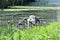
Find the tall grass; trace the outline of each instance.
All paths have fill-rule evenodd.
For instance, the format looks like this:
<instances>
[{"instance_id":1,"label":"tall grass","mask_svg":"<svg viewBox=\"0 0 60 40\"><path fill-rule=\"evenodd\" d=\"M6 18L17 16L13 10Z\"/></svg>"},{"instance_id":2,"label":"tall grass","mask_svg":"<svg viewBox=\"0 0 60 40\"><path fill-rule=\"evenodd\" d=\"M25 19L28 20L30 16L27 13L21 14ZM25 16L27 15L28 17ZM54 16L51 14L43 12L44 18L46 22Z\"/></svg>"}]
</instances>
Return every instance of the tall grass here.
<instances>
[{"instance_id":1,"label":"tall grass","mask_svg":"<svg viewBox=\"0 0 60 40\"><path fill-rule=\"evenodd\" d=\"M29 29L28 28L24 29L20 29L16 28L13 24L12 27L11 32L9 28L12 26L8 25L7 27L0 27L0 40L60 40L60 21L57 22L47 24L49 25L38 26L34 26Z\"/></svg>"}]
</instances>

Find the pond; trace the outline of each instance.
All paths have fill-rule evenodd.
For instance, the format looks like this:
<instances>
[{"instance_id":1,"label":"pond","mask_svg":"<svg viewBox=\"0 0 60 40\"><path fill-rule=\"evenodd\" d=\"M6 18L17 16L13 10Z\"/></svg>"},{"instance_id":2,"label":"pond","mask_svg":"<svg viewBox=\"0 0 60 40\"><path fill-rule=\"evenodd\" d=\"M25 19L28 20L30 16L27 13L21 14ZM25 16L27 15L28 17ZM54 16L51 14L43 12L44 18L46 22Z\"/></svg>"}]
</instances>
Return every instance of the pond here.
<instances>
[{"instance_id":1,"label":"pond","mask_svg":"<svg viewBox=\"0 0 60 40\"><path fill-rule=\"evenodd\" d=\"M57 10L30 10L30 11L0 11L0 25L4 25L4 26L7 25L7 21L9 21L9 20L14 20L14 23L16 25L18 24L18 20L22 20L24 18L28 17L29 15L34 15L37 16L38 18L44 19L43 21L47 21L48 22L54 21L55 22L57 19L60 19L60 11L57 11ZM45 20L46 19L46 20Z\"/></svg>"},{"instance_id":2,"label":"pond","mask_svg":"<svg viewBox=\"0 0 60 40\"><path fill-rule=\"evenodd\" d=\"M27 5L31 6L60 6L60 0L35 0L35 2L32 2Z\"/></svg>"}]
</instances>

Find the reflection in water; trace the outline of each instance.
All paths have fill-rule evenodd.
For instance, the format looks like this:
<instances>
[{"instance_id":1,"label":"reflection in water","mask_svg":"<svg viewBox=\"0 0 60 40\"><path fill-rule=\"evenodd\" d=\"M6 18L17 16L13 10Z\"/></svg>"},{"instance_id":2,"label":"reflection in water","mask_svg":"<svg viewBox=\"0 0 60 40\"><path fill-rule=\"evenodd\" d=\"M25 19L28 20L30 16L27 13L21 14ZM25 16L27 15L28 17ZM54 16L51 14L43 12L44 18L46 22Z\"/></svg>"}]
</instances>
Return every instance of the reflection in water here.
<instances>
[{"instance_id":1,"label":"reflection in water","mask_svg":"<svg viewBox=\"0 0 60 40\"><path fill-rule=\"evenodd\" d=\"M35 11L28 11L24 12L26 11L22 12L18 11L18 12L13 11L9 12L11 11L3 11L5 12L0 11L0 13L2 16L0 19L1 23L0 21L0 24L5 25L7 24L7 21L11 20L15 20L14 23L15 24L16 24L17 26L18 20L20 20L24 18L29 16L30 15L35 15L40 18L44 19L42 20L40 19L42 24L42 21L45 25L45 23L53 21L54 22L58 19L60 19L60 10L43 10L45 11L39 10L40 11L37 10ZM15 15L14 17L13 19L13 15ZM7 16L6 17L6 15L7 15Z\"/></svg>"},{"instance_id":2,"label":"reflection in water","mask_svg":"<svg viewBox=\"0 0 60 40\"><path fill-rule=\"evenodd\" d=\"M35 2L32 2L27 5L34 6L43 6L41 5L45 6L43 5L48 6L60 6L60 0L35 0Z\"/></svg>"},{"instance_id":3,"label":"reflection in water","mask_svg":"<svg viewBox=\"0 0 60 40\"><path fill-rule=\"evenodd\" d=\"M57 13L57 19L60 20L60 10L58 10Z\"/></svg>"}]
</instances>

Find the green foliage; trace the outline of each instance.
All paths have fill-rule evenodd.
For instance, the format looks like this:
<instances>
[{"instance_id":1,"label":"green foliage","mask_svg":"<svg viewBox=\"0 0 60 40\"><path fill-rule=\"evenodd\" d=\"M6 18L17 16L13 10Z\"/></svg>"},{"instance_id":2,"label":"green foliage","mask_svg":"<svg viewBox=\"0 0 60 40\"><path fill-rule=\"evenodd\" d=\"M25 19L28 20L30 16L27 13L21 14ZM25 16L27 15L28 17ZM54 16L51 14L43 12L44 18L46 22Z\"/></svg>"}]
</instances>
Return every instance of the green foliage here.
<instances>
[{"instance_id":1,"label":"green foliage","mask_svg":"<svg viewBox=\"0 0 60 40\"><path fill-rule=\"evenodd\" d=\"M60 21L56 22L47 24L49 25L38 26L34 26L28 29L29 28L23 29L22 30L17 28L13 25L12 24L12 28L11 32L8 28L8 26L6 27L0 27L0 40L60 40Z\"/></svg>"},{"instance_id":2,"label":"green foliage","mask_svg":"<svg viewBox=\"0 0 60 40\"><path fill-rule=\"evenodd\" d=\"M0 0L0 8L7 8L9 6L19 6L17 5L21 6L25 5L31 2L34 2L36 0Z\"/></svg>"}]
</instances>

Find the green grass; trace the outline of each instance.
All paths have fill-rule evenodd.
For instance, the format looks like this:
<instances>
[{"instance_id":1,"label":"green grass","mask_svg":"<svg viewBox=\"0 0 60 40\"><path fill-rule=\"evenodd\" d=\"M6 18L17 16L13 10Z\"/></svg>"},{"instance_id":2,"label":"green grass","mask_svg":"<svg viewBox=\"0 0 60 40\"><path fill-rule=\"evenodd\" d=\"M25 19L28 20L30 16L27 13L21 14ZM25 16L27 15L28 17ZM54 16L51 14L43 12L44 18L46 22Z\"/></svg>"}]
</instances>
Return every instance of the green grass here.
<instances>
[{"instance_id":1,"label":"green grass","mask_svg":"<svg viewBox=\"0 0 60 40\"><path fill-rule=\"evenodd\" d=\"M6 27L0 27L0 32L1 36L0 34L0 40L60 40L60 21L56 22L47 24L49 25L38 26L34 26L28 29L29 28L24 29L20 29L16 28L13 24L12 27L11 31L9 30L10 24Z\"/></svg>"},{"instance_id":2,"label":"green grass","mask_svg":"<svg viewBox=\"0 0 60 40\"><path fill-rule=\"evenodd\" d=\"M45 7L50 8L60 8L58 5L58 7L52 6L8 6L8 8L17 9L25 9L34 8L32 9L36 8L34 9L45 8L43 7L47 8Z\"/></svg>"},{"instance_id":3,"label":"green grass","mask_svg":"<svg viewBox=\"0 0 60 40\"><path fill-rule=\"evenodd\" d=\"M40 7L42 6L10 6L6 9L0 9L0 11L25 11L36 10L60 10L60 7L54 7L44 6Z\"/></svg>"}]
</instances>

